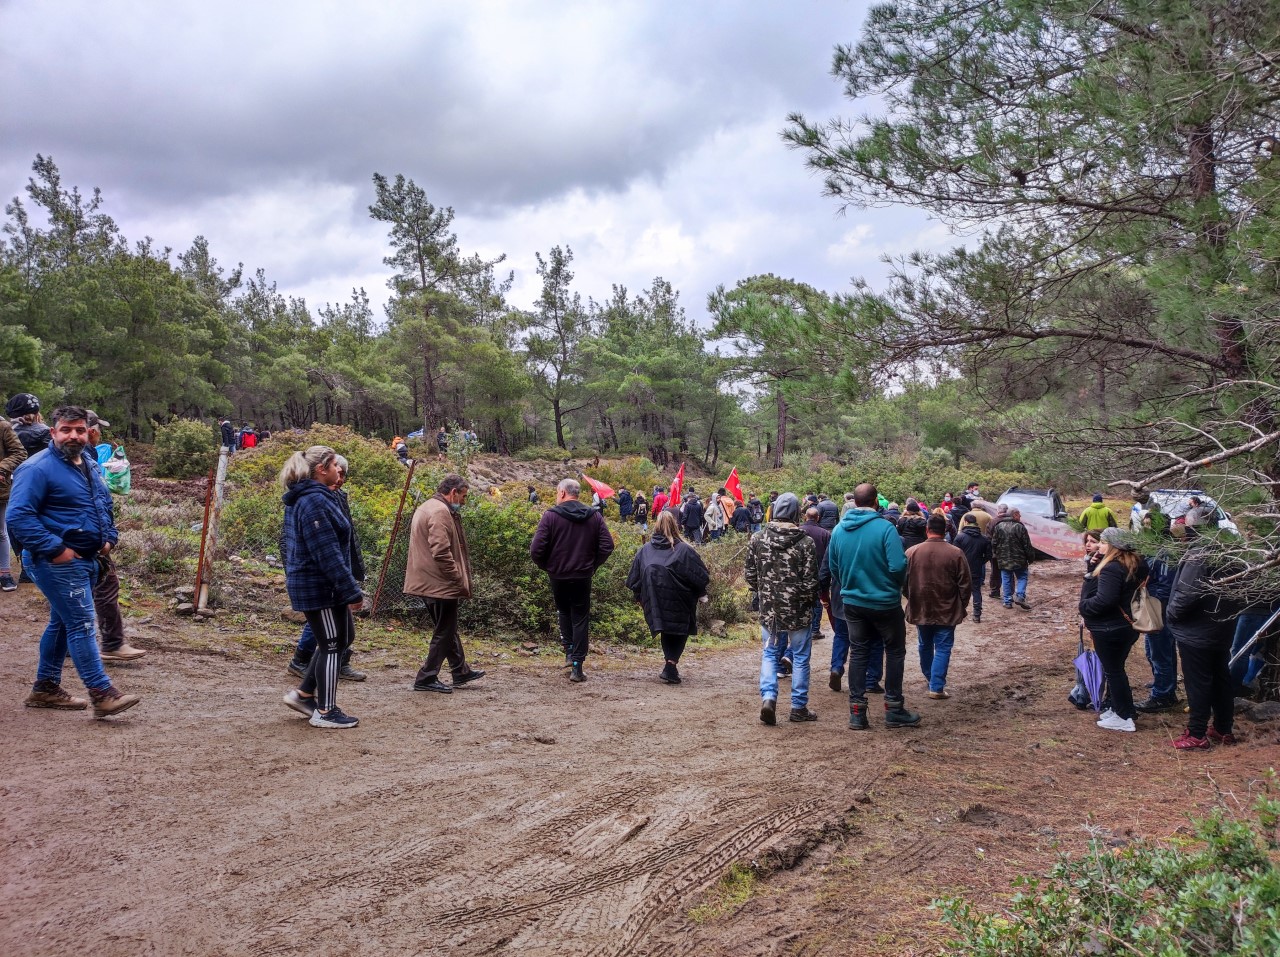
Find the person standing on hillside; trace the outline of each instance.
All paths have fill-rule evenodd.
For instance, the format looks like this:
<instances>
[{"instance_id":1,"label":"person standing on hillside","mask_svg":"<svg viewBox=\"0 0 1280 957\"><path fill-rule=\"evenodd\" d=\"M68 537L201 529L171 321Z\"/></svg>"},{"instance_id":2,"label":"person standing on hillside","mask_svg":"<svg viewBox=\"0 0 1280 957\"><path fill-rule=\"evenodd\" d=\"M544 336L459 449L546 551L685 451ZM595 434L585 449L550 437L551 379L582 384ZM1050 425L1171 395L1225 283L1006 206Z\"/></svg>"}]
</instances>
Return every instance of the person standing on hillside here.
<instances>
[{"instance_id":1,"label":"person standing on hillside","mask_svg":"<svg viewBox=\"0 0 1280 957\"><path fill-rule=\"evenodd\" d=\"M0 591L14 591L18 587L12 576L10 544L4 515L10 495L13 474L19 465L27 459L27 453L7 419L0 418Z\"/></svg>"},{"instance_id":2,"label":"person standing on hillside","mask_svg":"<svg viewBox=\"0 0 1280 957\"><path fill-rule=\"evenodd\" d=\"M52 445L23 463L15 473L6 517L24 547L23 565L50 604L49 622L40 640L37 678L24 704L29 707L68 710L83 710L89 703L66 693L60 686L63 663L68 653L91 698L95 718L117 715L140 702L138 696L119 692L104 671L96 640L96 622L92 593L98 574L97 556L108 554L118 541L110 496L94 456L87 454L89 431L87 410L74 406L64 406L52 412Z\"/></svg>"},{"instance_id":3,"label":"person standing on hillside","mask_svg":"<svg viewBox=\"0 0 1280 957\"><path fill-rule=\"evenodd\" d=\"M749 542L745 564L745 580L759 607L763 647L759 680L761 701L760 720L767 725L776 725L779 665L789 646L793 657L790 722L814 722L818 716L807 707L812 633L810 625L818 598L818 562L813 541L798 525L800 504L794 493L784 493L773 502L771 520Z\"/></svg>"},{"instance_id":4,"label":"person standing on hillside","mask_svg":"<svg viewBox=\"0 0 1280 957\"><path fill-rule=\"evenodd\" d=\"M939 509L927 522L927 540L906 551L907 571L905 589L907 621L916 625L921 670L929 684L928 697L947 700L946 682L956 627L966 616L972 585L969 562L964 551L944 540L948 525L946 517Z\"/></svg>"},{"instance_id":5,"label":"person standing on hillside","mask_svg":"<svg viewBox=\"0 0 1280 957\"><path fill-rule=\"evenodd\" d=\"M667 505L669 496L664 488L655 485L654 490L652 504L652 512L655 522L658 515L662 513Z\"/></svg>"},{"instance_id":6,"label":"person standing on hillside","mask_svg":"<svg viewBox=\"0 0 1280 957\"><path fill-rule=\"evenodd\" d=\"M439 428L435 438L439 462L445 461L449 447L449 436L443 424Z\"/></svg>"},{"instance_id":7,"label":"person standing on hillside","mask_svg":"<svg viewBox=\"0 0 1280 957\"><path fill-rule=\"evenodd\" d=\"M123 617L119 605L119 581L112 557L108 554L98 557L98 577L93 596L101 634L101 659L106 663L119 663L135 661L145 656L145 651L129 645L125 638ZM110 427L110 422L100 418L92 409L88 410L89 447L94 448L101 440L101 429Z\"/></svg>"},{"instance_id":8,"label":"person standing on hillside","mask_svg":"<svg viewBox=\"0 0 1280 957\"><path fill-rule=\"evenodd\" d=\"M705 518L705 508L697 495L690 493L689 497L681 510L681 515L685 538L694 544L699 545L703 544L703 525Z\"/></svg>"},{"instance_id":9,"label":"person standing on hillside","mask_svg":"<svg viewBox=\"0 0 1280 957\"><path fill-rule=\"evenodd\" d=\"M557 609L560 638L565 652L565 664L570 670L569 680L576 683L586 681L583 665L589 649L589 626L592 579L597 569L605 563L614 549L614 542L603 517L577 500L582 486L575 480L566 478L558 484L555 506L543 512L530 545L530 555L535 564L548 573L553 599Z\"/></svg>"},{"instance_id":10,"label":"person standing on hillside","mask_svg":"<svg viewBox=\"0 0 1280 957\"><path fill-rule=\"evenodd\" d=\"M993 555L1001 574L1001 595L1003 606L1007 609L1016 604L1024 610L1031 610L1026 595L1030 566L1035 554L1027 529L1021 522L1020 509L1012 508L992 525L991 540Z\"/></svg>"},{"instance_id":11,"label":"person standing on hillside","mask_svg":"<svg viewBox=\"0 0 1280 957\"><path fill-rule=\"evenodd\" d=\"M849 728L867 731L867 672L873 636L883 639L886 658L884 681L886 728L909 727L920 723L919 715L906 709L902 685L905 661L905 618L901 602L907 562L901 539L893 525L878 515L878 492L874 485L865 482L855 487L855 507L847 511L831 537L828 554L833 589L839 589L847 623L850 648L848 674L850 709Z\"/></svg>"},{"instance_id":12,"label":"person standing on hillside","mask_svg":"<svg viewBox=\"0 0 1280 957\"><path fill-rule=\"evenodd\" d=\"M325 729L349 729L357 727L358 719L343 712L337 704L338 673L343 652L351 645L354 629L353 613L362 609L364 594L350 567L352 529L335 489L341 477L336 453L331 447L316 445L290 455L278 475L286 517L284 554L287 590L293 610L303 613L315 636L317 648L298 688L287 692L283 700L287 707L309 717L310 726Z\"/></svg>"},{"instance_id":13,"label":"person standing on hillside","mask_svg":"<svg viewBox=\"0 0 1280 957\"><path fill-rule=\"evenodd\" d=\"M626 486L620 487L617 495L619 508L619 520L624 523L629 522L634 509L634 503L632 495Z\"/></svg>"},{"instance_id":14,"label":"person standing on hillside","mask_svg":"<svg viewBox=\"0 0 1280 957\"><path fill-rule=\"evenodd\" d=\"M689 636L697 633L697 605L706 593L709 582L709 572L697 551L682 541L675 516L665 513L656 518L654 535L635 555L625 584L642 605L647 623L652 633L660 636L665 662L659 679L668 684L681 684L678 666Z\"/></svg>"},{"instance_id":15,"label":"person standing on hillside","mask_svg":"<svg viewBox=\"0 0 1280 957\"><path fill-rule=\"evenodd\" d=\"M411 524L408 562L403 593L423 598L433 625L433 633L426 657L416 676L413 689L447 694L459 687L483 677L485 672L470 667L466 661L458 626L459 601L472 597L472 580L466 539L459 512L470 488L460 475L451 473L441 480L434 495L416 509ZM451 668L452 686L439 680L440 667L447 662Z\"/></svg>"}]
</instances>

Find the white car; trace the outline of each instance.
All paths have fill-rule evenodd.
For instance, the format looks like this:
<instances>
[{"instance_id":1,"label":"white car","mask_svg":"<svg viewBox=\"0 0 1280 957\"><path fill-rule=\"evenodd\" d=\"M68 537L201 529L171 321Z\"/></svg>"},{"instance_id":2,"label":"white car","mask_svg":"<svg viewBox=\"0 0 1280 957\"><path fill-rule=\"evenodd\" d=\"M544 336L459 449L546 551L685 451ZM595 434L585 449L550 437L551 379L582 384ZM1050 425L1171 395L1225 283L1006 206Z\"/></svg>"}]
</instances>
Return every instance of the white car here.
<instances>
[{"instance_id":1,"label":"white car","mask_svg":"<svg viewBox=\"0 0 1280 957\"><path fill-rule=\"evenodd\" d=\"M1172 521L1186 514L1191 508L1190 500L1193 496L1199 498L1204 506L1211 510L1210 524L1218 529L1236 535L1240 534L1238 528L1229 515L1217 503L1212 497L1202 490L1196 489L1158 489L1150 492L1150 498L1159 505L1160 511Z\"/></svg>"}]
</instances>

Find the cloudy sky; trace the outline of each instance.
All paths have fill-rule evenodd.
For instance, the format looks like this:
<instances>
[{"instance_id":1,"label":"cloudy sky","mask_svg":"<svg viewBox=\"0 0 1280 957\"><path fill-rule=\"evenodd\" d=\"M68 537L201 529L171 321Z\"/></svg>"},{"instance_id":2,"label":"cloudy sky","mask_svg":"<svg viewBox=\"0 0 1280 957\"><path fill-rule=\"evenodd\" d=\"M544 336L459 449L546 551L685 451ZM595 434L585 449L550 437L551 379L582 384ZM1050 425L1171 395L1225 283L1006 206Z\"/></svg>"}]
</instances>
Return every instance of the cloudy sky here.
<instances>
[{"instance_id":1,"label":"cloudy sky","mask_svg":"<svg viewBox=\"0 0 1280 957\"><path fill-rule=\"evenodd\" d=\"M385 229L368 217L373 172L411 177L438 206L452 206L462 252L506 256L516 278L512 303L527 307L538 292L533 253L566 244L575 251L576 291L599 300L618 282L638 293L658 274L674 283L690 316L703 321L708 292L759 272L772 272L840 292L857 275L878 283L886 272L878 257L945 243L943 228L908 210L841 211L778 135L790 110L820 119L857 112L828 73L833 45L857 39L867 0L719 2L432 2L397 0L360 4L307 0L192 2L185 0L0 0L0 191L6 199L23 192L36 153L54 157L66 184L103 190L107 209L130 240L149 236L179 252L203 233L221 264L263 268L284 294L304 297L313 310L362 286L378 304L386 299Z\"/></svg>"}]
</instances>

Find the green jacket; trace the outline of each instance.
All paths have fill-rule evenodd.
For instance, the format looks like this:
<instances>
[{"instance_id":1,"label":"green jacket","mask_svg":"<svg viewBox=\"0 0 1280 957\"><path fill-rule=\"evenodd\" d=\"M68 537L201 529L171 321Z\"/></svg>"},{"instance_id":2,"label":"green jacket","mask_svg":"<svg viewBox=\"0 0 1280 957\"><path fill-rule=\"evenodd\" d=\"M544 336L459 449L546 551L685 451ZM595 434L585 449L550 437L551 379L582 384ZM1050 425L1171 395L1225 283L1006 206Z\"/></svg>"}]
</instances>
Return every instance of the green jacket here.
<instances>
[{"instance_id":1,"label":"green jacket","mask_svg":"<svg viewBox=\"0 0 1280 957\"><path fill-rule=\"evenodd\" d=\"M1022 523L1006 516L991 525L991 542L993 555L997 566L1002 570L1027 569L1035 557L1035 551L1031 543L1028 531Z\"/></svg>"},{"instance_id":2,"label":"green jacket","mask_svg":"<svg viewBox=\"0 0 1280 957\"><path fill-rule=\"evenodd\" d=\"M789 523L769 522L749 542L745 564L745 576L748 587L758 596L761 625L773 634L805 628L811 624L813 608L818 599L818 562L813 541L800 527Z\"/></svg>"},{"instance_id":3,"label":"green jacket","mask_svg":"<svg viewBox=\"0 0 1280 957\"><path fill-rule=\"evenodd\" d=\"M1111 509L1101 502L1093 502L1080 513L1079 520L1084 526L1086 530L1100 530L1110 527L1116 527L1117 523Z\"/></svg>"}]
</instances>

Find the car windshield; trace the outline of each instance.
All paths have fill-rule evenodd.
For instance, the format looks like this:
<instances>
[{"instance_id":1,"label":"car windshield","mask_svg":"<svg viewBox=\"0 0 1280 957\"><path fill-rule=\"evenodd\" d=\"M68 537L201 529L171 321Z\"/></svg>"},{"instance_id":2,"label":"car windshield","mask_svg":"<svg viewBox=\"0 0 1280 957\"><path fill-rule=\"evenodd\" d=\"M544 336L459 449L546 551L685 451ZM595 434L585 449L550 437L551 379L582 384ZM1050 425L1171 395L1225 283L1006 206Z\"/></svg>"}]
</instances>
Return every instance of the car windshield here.
<instances>
[{"instance_id":1,"label":"car windshield","mask_svg":"<svg viewBox=\"0 0 1280 957\"><path fill-rule=\"evenodd\" d=\"M1052 501L1047 493L1034 493L1019 491L1006 493L1000 497L999 504L1006 504L1021 511L1050 518L1054 518L1054 509Z\"/></svg>"}]
</instances>

